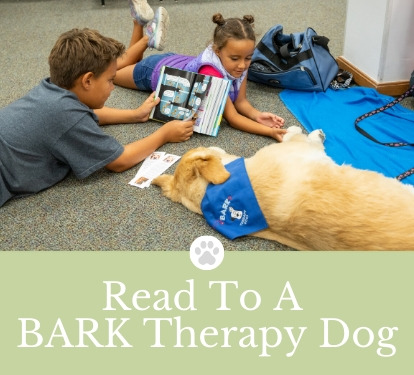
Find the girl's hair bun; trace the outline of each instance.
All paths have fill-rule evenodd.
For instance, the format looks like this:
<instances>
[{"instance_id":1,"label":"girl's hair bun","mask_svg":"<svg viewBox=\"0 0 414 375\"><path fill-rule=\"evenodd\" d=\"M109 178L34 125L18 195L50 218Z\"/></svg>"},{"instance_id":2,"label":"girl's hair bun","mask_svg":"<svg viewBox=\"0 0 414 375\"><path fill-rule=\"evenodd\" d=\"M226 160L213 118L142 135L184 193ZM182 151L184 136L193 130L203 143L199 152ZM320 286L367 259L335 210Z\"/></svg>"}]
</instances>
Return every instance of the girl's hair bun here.
<instances>
[{"instance_id":1,"label":"girl's hair bun","mask_svg":"<svg viewBox=\"0 0 414 375\"><path fill-rule=\"evenodd\" d=\"M224 18L221 13L217 13L213 15L212 18L213 23L217 24L219 26L223 26L225 23L226 22Z\"/></svg>"},{"instance_id":2,"label":"girl's hair bun","mask_svg":"<svg viewBox=\"0 0 414 375\"><path fill-rule=\"evenodd\" d=\"M253 24L254 22L254 17L251 15L245 15L244 14L243 19L246 21L250 24Z\"/></svg>"}]
</instances>

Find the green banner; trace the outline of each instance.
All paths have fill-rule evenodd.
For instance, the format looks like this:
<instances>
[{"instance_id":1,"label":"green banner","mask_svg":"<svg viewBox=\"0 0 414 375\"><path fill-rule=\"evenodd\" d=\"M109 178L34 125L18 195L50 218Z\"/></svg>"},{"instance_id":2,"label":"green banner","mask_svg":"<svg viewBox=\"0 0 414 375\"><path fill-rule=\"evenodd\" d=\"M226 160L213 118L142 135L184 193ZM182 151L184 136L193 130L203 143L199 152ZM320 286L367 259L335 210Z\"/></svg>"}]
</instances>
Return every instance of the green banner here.
<instances>
[{"instance_id":1,"label":"green banner","mask_svg":"<svg viewBox=\"0 0 414 375\"><path fill-rule=\"evenodd\" d=\"M47 375L84 374L254 374L376 374L408 374L414 366L413 252L226 252L207 238L189 251L170 252L0 252L1 302L0 339L0 373L10 375L37 374Z\"/></svg>"}]
</instances>

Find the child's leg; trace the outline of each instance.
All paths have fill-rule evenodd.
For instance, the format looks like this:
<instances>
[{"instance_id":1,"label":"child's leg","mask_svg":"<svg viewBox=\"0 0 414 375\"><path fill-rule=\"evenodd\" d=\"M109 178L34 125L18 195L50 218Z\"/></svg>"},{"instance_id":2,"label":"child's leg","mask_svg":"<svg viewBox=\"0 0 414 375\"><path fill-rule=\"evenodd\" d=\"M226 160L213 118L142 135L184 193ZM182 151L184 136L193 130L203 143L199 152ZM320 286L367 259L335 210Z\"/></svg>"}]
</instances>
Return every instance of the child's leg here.
<instances>
[{"instance_id":1,"label":"child's leg","mask_svg":"<svg viewBox=\"0 0 414 375\"><path fill-rule=\"evenodd\" d=\"M134 19L133 22L133 30L131 36L129 47L125 53L118 60L118 70L142 60L144 53L148 46L161 51L164 47L166 35L166 30L169 24L169 16L165 8L159 7L156 12L153 20L144 26ZM145 32L143 31L145 26Z\"/></svg>"},{"instance_id":2,"label":"child's leg","mask_svg":"<svg viewBox=\"0 0 414 375\"><path fill-rule=\"evenodd\" d=\"M136 86L134 82L132 73L136 63L142 60L144 53L148 46L148 36L144 35L143 30L143 26L139 24L135 19L133 22L134 25L129 47L124 54L117 59L117 73L114 82L116 84L123 87L132 88L136 89Z\"/></svg>"},{"instance_id":3,"label":"child's leg","mask_svg":"<svg viewBox=\"0 0 414 375\"><path fill-rule=\"evenodd\" d=\"M133 28L130 40L129 47L130 47L137 43L144 35L144 26L140 24L135 20L133 20Z\"/></svg>"},{"instance_id":4,"label":"child's leg","mask_svg":"<svg viewBox=\"0 0 414 375\"><path fill-rule=\"evenodd\" d=\"M148 47L148 41L149 39L147 35L144 35L143 28L138 22L134 20L133 23L133 29L132 33L129 47L123 55L118 58L117 63L117 69L119 70L125 67L136 63L142 60L144 52Z\"/></svg>"},{"instance_id":5,"label":"child's leg","mask_svg":"<svg viewBox=\"0 0 414 375\"><path fill-rule=\"evenodd\" d=\"M137 63L143 59L143 54L148 47L160 50L164 49L166 29L167 29L169 22L169 17L167 12L164 7L159 7L155 13L153 20L144 26L138 21L134 19L133 24L133 29L130 41L130 45L126 52L122 56L117 59L117 72L114 83L120 86L128 88L137 89L133 76L134 68Z\"/></svg>"},{"instance_id":6,"label":"child's leg","mask_svg":"<svg viewBox=\"0 0 414 375\"><path fill-rule=\"evenodd\" d=\"M117 71L114 81L114 85L115 84L119 86L136 90L137 88L133 78L133 73L135 65L134 63L134 65L130 65L123 68Z\"/></svg>"}]
</instances>

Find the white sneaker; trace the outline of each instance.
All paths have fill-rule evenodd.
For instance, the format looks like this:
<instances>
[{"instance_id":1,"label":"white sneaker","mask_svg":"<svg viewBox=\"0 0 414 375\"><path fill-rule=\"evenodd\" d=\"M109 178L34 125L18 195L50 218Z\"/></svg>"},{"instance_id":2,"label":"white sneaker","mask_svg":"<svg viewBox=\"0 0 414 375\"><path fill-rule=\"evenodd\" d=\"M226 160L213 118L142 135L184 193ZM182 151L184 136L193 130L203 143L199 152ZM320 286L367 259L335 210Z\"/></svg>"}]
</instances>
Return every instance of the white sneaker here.
<instances>
[{"instance_id":1,"label":"white sneaker","mask_svg":"<svg viewBox=\"0 0 414 375\"><path fill-rule=\"evenodd\" d=\"M129 0L129 4L131 13L131 15L139 24L144 25L146 24L154 18L154 12L147 2L147 0Z\"/></svg>"},{"instance_id":2,"label":"white sneaker","mask_svg":"<svg viewBox=\"0 0 414 375\"><path fill-rule=\"evenodd\" d=\"M166 31L169 25L169 16L167 11L164 7L159 7L156 11L153 19L146 25L145 29L145 33L149 38L148 47L156 49L160 51L164 49L166 40Z\"/></svg>"}]
</instances>

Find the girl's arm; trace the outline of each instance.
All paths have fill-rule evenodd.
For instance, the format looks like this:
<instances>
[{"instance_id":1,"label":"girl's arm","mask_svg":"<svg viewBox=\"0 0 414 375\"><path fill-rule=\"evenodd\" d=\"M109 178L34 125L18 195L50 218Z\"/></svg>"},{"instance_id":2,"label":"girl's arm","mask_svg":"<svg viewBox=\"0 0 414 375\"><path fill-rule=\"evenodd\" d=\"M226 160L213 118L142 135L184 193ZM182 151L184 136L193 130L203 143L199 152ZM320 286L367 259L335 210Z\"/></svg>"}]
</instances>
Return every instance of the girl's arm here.
<instances>
[{"instance_id":1,"label":"girl's arm","mask_svg":"<svg viewBox=\"0 0 414 375\"><path fill-rule=\"evenodd\" d=\"M254 108L249 102L246 97L246 78L242 83L238 97L234 104L228 97L223 116L232 127L250 133L272 137L280 142L287 130L279 128L285 123L283 119L273 114L265 112L261 112Z\"/></svg>"}]
</instances>

